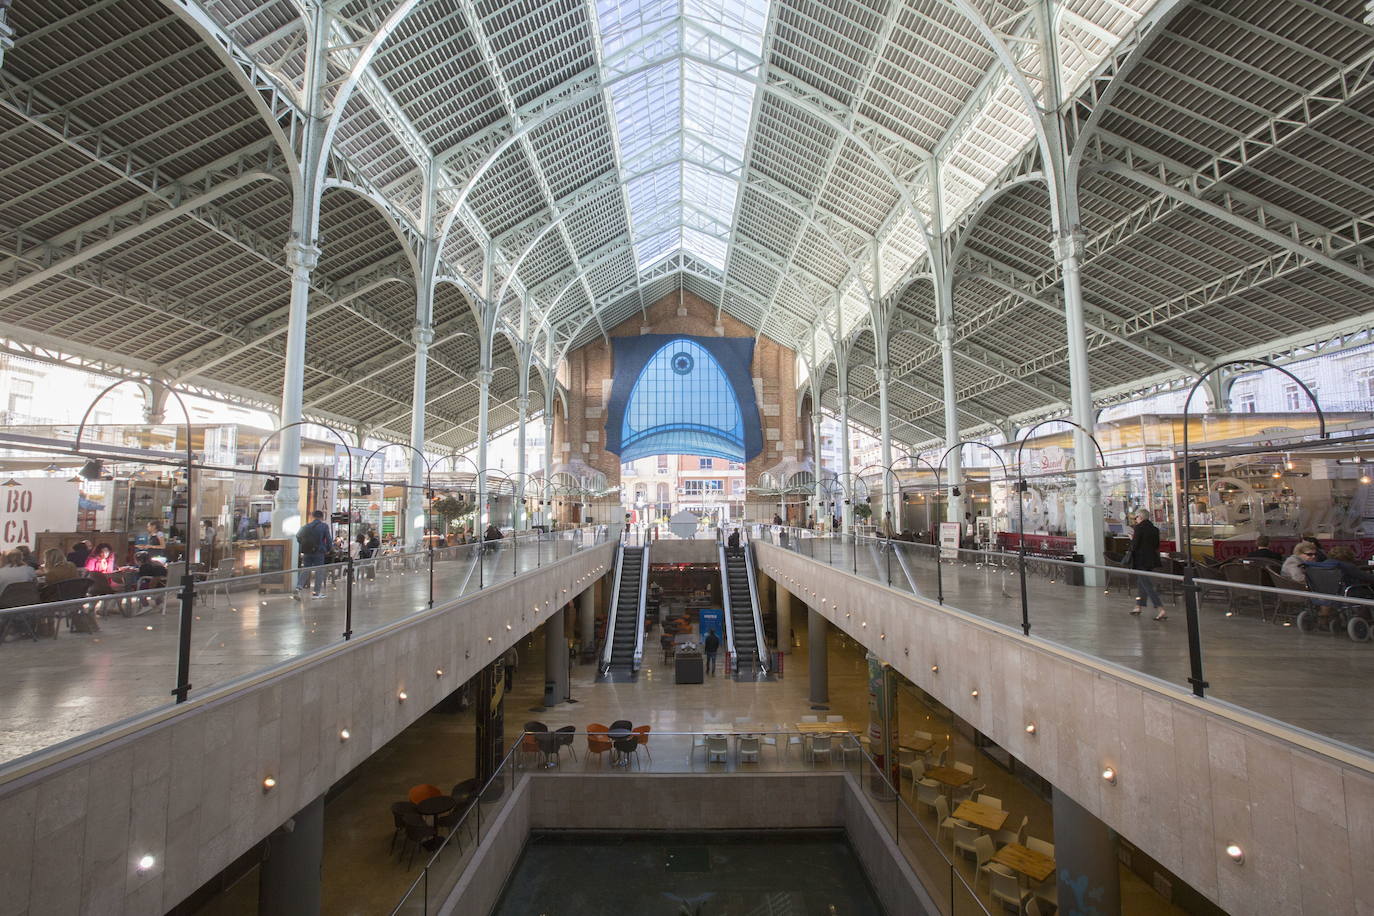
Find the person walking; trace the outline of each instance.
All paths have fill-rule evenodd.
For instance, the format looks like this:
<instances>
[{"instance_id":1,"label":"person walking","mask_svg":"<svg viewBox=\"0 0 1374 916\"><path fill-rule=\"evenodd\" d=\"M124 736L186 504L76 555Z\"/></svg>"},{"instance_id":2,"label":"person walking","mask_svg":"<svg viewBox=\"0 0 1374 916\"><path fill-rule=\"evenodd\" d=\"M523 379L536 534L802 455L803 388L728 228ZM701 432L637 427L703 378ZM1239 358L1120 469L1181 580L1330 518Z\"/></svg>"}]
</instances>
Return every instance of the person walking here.
<instances>
[{"instance_id":1,"label":"person walking","mask_svg":"<svg viewBox=\"0 0 1374 916\"><path fill-rule=\"evenodd\" d=\"M716 660L720 642L715 630L710 630L704 643L704 648L706 664L706 673L709 675L714 675L716 670Z\"/></svg>"},{"instance_id":2,"label":"person walking","mask_svg":"<svg viewBox=\"0 0 1374 916\"><path fill-rule=\"evenodd\" d=\"M322 510L315 510L312 514L312 521L298 531L296 537L300 551L301 558L296 587L292 597L301 601L303 590L310 581L309 567L322 567L325 563L326 555L333 539L328 525L324 521L324 514ZM324 589L325 571L317 568L314 573L314 586L311 597L318 598L325 598Z\"/></svg>"},{"instance_id":3,"label":"person walking","mask_svg":"<svg viewBox=\"0 0 1374 916\"><path fill-rule=\"evenodd\" d=\"M1133 528L1133 535L1124 565L1133 570L1147 572L1155 570L1161 566L1159 554L1160 539L1158 530L1145 510L1140 510L1135 515L1136 524ZM1139 616L1147 602L1157 610L1154 620L1164 620L1168 618L1162 606L1162 601L1152 579L1145 575L1136 575L1137 595L1132 613Z\"/></svg>"}]
</instances>

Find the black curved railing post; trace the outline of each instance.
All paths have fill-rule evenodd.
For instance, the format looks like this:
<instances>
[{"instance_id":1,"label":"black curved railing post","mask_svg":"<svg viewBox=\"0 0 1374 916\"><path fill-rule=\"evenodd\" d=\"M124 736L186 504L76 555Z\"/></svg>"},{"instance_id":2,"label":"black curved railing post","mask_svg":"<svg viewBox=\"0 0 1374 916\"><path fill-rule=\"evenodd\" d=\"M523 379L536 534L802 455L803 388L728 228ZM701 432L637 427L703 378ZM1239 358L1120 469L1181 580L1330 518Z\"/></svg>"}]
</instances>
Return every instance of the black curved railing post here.
<instances>
[{"instance_id":1,"label":"black curved railing post","mask_svg":"<svg viewBox=\"0 0 1374 916\"><path fill-rule=\"evenodd\" d=\"M1201 374L1190 388L1183 409L1183 437L1181 487L1182 497L1179 501L1183 515L1176 526L1180 533L1180 549L1186 546L1183 585L1187 636L1189 644L1190 673L1188 679L1196 696L1203 697L1209 685L1204 676L1200 631L1200 588L1197 584L1191 532L1191 511L1188 505L1188 492L1190 457L1189 424L1191 403L1198 388L1213 374L1227 367L1240 365L1259 366L1276 370L1287 376L1300 387L1314 407L1319 422L1319 439L1327 438L1325 418L1319 402L1308 386L1289 370L1263 359L1237 359L1216 364Z\"/></svg>"},{"instance_id":2,"label":"black curved railing post","mask_svg":"<svg viewBox=\"0 0 1374 916\"><path fill-rule=\"evenodd\" d=\"M1029 636L1030 628L1026 566L1026 533L1024 523L1024 495L1028 487L1024 476L1023 461L1024 447L1034 432L1042 426L1052 423L1058 423L1071 426L1083 433L1092 441L1098 456L1098 470L1105 468L1106 463L1104 454L1099 442L1093 433L1073 420L1061 418L1054 418L1040 421L1030 427L1017 443L1016 464L1018 472L1017 489L1019 530L1018 560L1023 633Z\"/></svg>"}]
</instances>

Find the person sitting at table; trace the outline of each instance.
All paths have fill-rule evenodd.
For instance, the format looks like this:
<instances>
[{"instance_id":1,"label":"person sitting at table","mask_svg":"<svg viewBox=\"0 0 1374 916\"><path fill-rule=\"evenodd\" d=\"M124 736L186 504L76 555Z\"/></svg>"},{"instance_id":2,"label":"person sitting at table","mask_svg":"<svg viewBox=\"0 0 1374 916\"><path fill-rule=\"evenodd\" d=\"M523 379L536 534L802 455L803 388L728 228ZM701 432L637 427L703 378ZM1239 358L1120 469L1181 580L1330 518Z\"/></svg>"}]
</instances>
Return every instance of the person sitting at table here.
<instances>
[{"instance_id":1,"label":"person sitting at table","mask_svg":"<svg viewBox=\"0 0 1374 916\"><path fill-rule=\"evenodd\" d=\"M1286 558L1280 553L1271 549L1269 545L1271 541L1269 535L1261 535L1257 536L1255 549L1246 554L1246 559L1263 559L1272 560L1280 564L1284 562Z\"/></svg>"},{"instance_id":2,"label":"person sitting at table","mask_svg":"<svg viewBox=\"0 0 1374 916\"><path fill-rule=\"evenodd\" d=\"M137 578L153 580L153 584L144 587L161 587L165 582L168 572L166 566L152 558L148 552L140 552L138 556L139 564L137 570Z\"/></svg>"},{"instance_id":3,"label":"person sitting at table","mask_svg":"<svg viewBox=\"0 0 1374 916\"><path fill-rule=\"evenodd\" d=\"M1312 545L1315 551L1315 555L1318 562L1324 562L1327 558L1327 553L1314 534L1308 533L1301 535L1301 540L1308 542Z\"/></svg>"},{"instance_id":4,"label":"person sitting at table","mask_svg":"<svg viewBox=\"0 0 1374 916\"><path fill-rule=\"evenodd\" d=\"M1301 540L1294 546L1292 554L1284 559L1281 569L1281 574L1286 578L1296 582L1306 584L1307 578L1303 568L1305 564L1317 562L1318 558L1316 545L1312 541Z\"/></svg>"},{"instance_id":5,"label":"person sitting at table","mask_svg":"<svg viewBox=\"0 0 1374 916\"><path fill-rule=\"evenodd\" d=\"M39 558L34 554L29 546L25 544L20 544L14 548L22 554L23 562L35 570L39 568L41 564Z\"/></svg>"},{"instance_id":6,"label":"person sitting at table","mask_svg":"<svg viewBox=\"0 0 1374 916\"><path fill-rule=\"evenodd\" d=\"M45 551L43 569L46 585L52 585L79 577L80 572L76 566L65 557L59 549L51 548Z\"/></svg>"},{"instance_id":7,"label":"person sitting at table","mask_svg":"<svg viewBox=\"0 0 1374 916\"><path fill-rule=\"evenodd\" d=\"M3 558L0 558L0 593L11 584L19 582L36 582L37 574L35 570L25 562L23 554L17 549L13 549L4 553Z\"/></svg>"},{"instance_id":8,"label":"person sitting at table","mask_svg":"<svg viewBox=\"0 0 1374 916\"><path fill-rule=\"evenodd\" d=\"M1350 547L1341 545L1331 547L1326 560L1308 561L1304 565L1309 568L1339 569L1341 573L1341 583L1343 588L1359 585L1374 585L1374 574L1358 567L1354 551Z\"/></svg>"},{"instance_id":9,"label":"person sitting at table","mask_svg":"<svg viewBox=\"0 0 1374 916\"><path fill-rule=\"evenodd\" d=\"M91 541L82 539L74 545L72 550L67 555L67 560L71 563L79 570L84 569L91 554L92 548Z\"/></svg>"},{"instance_id":10,"label":"person sitting at table","mask_svg":"<svg viewBox=\"0 0 1374 916\"><path fill-rule=\"evenodd\" d=\"M88 558L84 568L88 571L109 574L116 571L116 560L112 546L108 543L102 542Z\"/></svg>"}]
</instances>

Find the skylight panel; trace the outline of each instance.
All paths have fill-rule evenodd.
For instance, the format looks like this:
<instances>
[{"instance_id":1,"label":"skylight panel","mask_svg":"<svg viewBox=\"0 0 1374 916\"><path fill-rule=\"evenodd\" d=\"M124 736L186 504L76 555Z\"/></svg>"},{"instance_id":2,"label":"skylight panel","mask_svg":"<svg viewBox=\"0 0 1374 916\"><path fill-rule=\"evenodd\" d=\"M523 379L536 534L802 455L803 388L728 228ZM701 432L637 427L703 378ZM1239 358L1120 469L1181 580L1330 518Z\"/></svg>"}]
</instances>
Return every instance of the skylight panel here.
<instances>
[{"instance_id":1,"label":"skylight panel","mask_svg":"<svg viewBox=\"0 0 1374 916\"><path fill-rule=\"evenodd\" d=\"M769 0L698 0L603 2L596 7L607 74L629 72L630 60L649 62L648 49L675 54L675 58L613 83L611 93L623 174L633 176L627 183L631 229L640 271L671 253L673 241L722 272L728 252L725 241L739 191L737 175L742 168L755 96L752 80L685 57L688 44L700 55L702 35L735 65L753 69L761 58Z\"/></svg>"}]
</instances>

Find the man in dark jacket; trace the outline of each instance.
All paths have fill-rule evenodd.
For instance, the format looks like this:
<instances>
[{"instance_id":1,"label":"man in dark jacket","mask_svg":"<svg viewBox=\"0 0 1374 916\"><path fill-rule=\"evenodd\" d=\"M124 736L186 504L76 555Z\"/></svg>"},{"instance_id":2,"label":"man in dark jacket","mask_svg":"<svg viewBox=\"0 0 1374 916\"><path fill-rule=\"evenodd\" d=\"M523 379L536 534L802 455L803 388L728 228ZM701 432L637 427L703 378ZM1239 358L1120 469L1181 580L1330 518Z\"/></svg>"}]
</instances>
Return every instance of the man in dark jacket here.
<instances>
[{"instance_id":1,"label":"man in dark jacket","mask_svg":"<svg viewBox=\"0 0 1374 916\"><path fill-rule=\"evenodd\" d=\"M1134 570L1149 572L1160 567L1159 547L1160 543L1159 531L1145 510L1139 510L1135 516L1136 524L1133 529L1133 537L1123 565ZM1148 601L1156 610L1155 620L1168 619L1153 581L1147 576L1138 576L1136 580L1138 594L1132 614L1140 614Z\"/></svg>"},{"instance_id":2,"label":"man in dark jacket","mask_svg":"<svg viewBox=\"0 0 1374 916\"><path fill-rule=\"evenodd\" d=\"M322 567L325 563L326 554L332 543L332 535L322 510L315 510L312 514L312 521L298 531L296 537L300 551L300 569L293 597L297 600L301 600L301 594L310 579L309 567ZM325 573L321 568L314 571L314 586L311 597L318 598L325 597L324 589Z\"/></svg>"},{"instance_id":3,"label":"man in dark jacket","mask_svg":"<svg viewBox=\"0 0 1374 916\"><path fill-rule=\"evenodd\" d=\"M1256 538L1256 548L1247 554L1245 558L1254 559L1270 559L1281 565L1286 558L1284 555L1273 550L1269 547L1270 541L1269 535L1261 535Z\"/></svg>"},{"instance_id":4,"label":"man in dark jacket","mask_svg":"<svg viewBox=\"0 0 1374 916\"><path fill-rule=\"evenodd\" d=\"M720 642L715 630L710 630L703 645L705 655L707 674L714 675L716 668L716 660Z\"/></svg>"}]
</instances>

